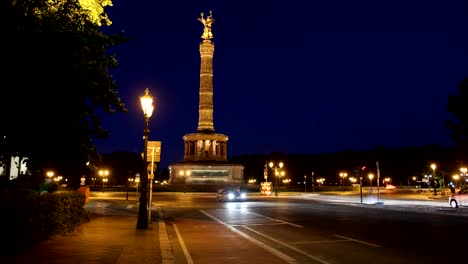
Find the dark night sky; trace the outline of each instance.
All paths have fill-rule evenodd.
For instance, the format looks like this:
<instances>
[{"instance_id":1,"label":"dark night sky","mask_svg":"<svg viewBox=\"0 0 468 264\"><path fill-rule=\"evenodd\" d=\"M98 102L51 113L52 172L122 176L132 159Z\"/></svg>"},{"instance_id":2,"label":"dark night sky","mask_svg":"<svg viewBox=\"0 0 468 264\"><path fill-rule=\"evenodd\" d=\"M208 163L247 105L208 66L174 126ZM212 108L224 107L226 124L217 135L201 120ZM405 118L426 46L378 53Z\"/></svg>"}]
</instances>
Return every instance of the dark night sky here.
<instances>
[{"instance_id":1,"label":"dark night sky","mask_svg":"<svg viewBox=\"0 0 468 264\"><path fill-rule=\"evenodd\" d=\"M167 1L145 0L133 1L113 0L114 6L105 8L113 24L104 32L118 32L124 30L133 40L112 50L116 55L120 66L111 72L118 83L120 96L129 110L128 114L119 113L105 119L104 124L111 132L110 139L97 141L98 151L102 153L117 151L142 151L143 116L138 100L147 86L156 100L156 111L150 121L150 140L162 140L162 168L183 159L183 135L196 132L198 121L198 103L200 58L198 48L204 26L197 20L201 12L208 13L211 8L215 19L213 30L215 47L214 60L214 123L215 131L229 136L228 156L246 154L268 154L275 151L289 153L313 153L371 149L376 146L397 147L437 144L450 146L449 132L444 128L444 121L448 116L446 108L448 94L457 92L458 84L468 73L468 1L350 1L346 0L316 1L297 0L281 1L224 0L212 1Z\"/></svg>"}]
</instances>

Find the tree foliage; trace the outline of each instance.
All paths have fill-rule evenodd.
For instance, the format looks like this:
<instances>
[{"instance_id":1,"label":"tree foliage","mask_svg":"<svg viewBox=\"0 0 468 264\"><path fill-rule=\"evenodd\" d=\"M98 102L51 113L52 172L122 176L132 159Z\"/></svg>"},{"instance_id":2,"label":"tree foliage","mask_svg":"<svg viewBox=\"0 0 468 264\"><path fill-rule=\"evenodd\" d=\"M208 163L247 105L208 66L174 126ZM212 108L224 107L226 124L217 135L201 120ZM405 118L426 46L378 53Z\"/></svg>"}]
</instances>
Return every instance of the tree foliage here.
<instances>
[{"instance_id":1,"label":"tree foliage","mask_svg":"<svg viewBox=\"0 0 468 264\"><path fill-rule=\"evenodd\" d=\"M84 172L86 162L98 158L92 139L104 138L108 136L108 131L102 127L101 119L103 115L117 111L126 112L125 106L118 96L117 85L107 70L118 65L114 55L107 54L108 48L126 42L127 38L121 34L107 35L100 30L100 24L90 18L89 11L81 7L79 0L4 0L0 12L3 48L5 56L1 59L3 87L0 91L0 134L2 138L2 157L12 154L29 157L31 161L30 167L38 173L44 168L56 168L67 177L79 180L80 175ZM107 17L102 16L104 24Z\"/></svg>"},{"instance_id":2,"label":"tree foliage","mask_svg":"<svg viewBox=\"0 0 468 264\"><path fill-rule=\"evenodd\" d=\"M455 144L457 150L458 158L461 159L466 159L468 156L466 151L468 146L468 109L467 105L468 99L468 78L464 78L459 84L458 95L449 95L447 110L452 116L446 122L446 126L451 132L450 136Z\"/></svg>"}]
</instances>

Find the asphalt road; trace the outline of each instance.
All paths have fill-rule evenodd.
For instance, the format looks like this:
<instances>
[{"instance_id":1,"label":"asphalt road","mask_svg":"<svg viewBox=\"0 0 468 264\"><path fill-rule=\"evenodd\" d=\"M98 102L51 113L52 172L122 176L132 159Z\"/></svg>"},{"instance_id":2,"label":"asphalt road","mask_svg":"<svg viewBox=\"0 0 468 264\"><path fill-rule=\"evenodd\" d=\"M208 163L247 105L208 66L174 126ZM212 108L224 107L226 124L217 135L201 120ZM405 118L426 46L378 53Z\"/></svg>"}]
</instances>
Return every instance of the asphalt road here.
<instances>
[{"instance_id":1,"label":"asphalt road","mask_svg":"<svg viewBox=\"0 0 468 264\"><path fill-rule=\"evenodd\" d=\"M153 199L153 206L161 209L166 223L168 235L176 264L189 263L331 263L439 263L465 262L466 240L468 236L468 209L452 210L445 201L419 201L411 198L403 199L393 199L383 196L384 206L375 206L371 197L367 197L362 205L357 196L336 195L328 196L280 195L280 197L251 197L247 201L222 203L216 202L214 194L168 193L156 193Z\"/></svg>"}]
</instances>

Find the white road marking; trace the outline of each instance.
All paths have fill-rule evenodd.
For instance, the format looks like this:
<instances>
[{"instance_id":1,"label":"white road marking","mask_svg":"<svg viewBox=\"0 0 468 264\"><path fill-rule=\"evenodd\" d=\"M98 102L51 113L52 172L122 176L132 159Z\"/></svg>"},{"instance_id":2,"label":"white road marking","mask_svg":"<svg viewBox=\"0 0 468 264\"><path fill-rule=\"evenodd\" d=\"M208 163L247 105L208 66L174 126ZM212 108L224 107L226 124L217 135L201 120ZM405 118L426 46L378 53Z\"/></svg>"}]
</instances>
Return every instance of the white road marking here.
<instances>
[{"instance_id":1,"label":"white road marking","mask_svg":"<svg viewBox=\"0 0 468 264\"><path fill-rule=\"evenodd\" d=\"M325 264L329 264L330 263L326 261L314 256L307 253L295 247L289 245L281 241L275 239L271 237L257 231L246 226L242 226L245 228L255 233L283 246L293 250L300 253L301 254L321 263Z\"/></svg>"},{"instance_id":2,"label":"white road marking","mask_svg":"<svg viewBox=\"0 0 468 264\"><path fill-rule=\"evenodd\" d=\"M303 228L303 226L292 223L285 221L273 218L259 214L247 211L244 211L247 213L259 216L273 221L281 223L286 224L297 227L302 228Z\"/></svg>"},{"instance_id":3,"label":"white road marking","mask_svg":"<svg viewBox=\"0 0 468 264\"><path fill-rule=\"evenodd\" d=\"M173 224L174 229L176 233L181 246L186 259L188 264L192 264L194 263L182 237L180 234L180 233L176 224Z\"/></svg>"},{"instance_id":4,"label":"white road marking","mask_svg":"<svg viewBox=\"0 0 468 264\"><path fill-rule=\"evenodd\" d=\"M310 241L294 242L287 243L290 244L305 244L322 243L328 243L345 242L353 242L350 240L346 239L343 239L339 240L324 240Z\"/></svg>"},{"instance_id":5,"label":"white road marking","mask_svg":"<svg viewBox=\"0 0 468 264\"><path fill-rule=\"evenodd\" d=\"M242 226L246 225L251 226L259 226L274 225L283 225L286 223L277 222L279 223L264 223L248 224L233 224L230 226Z\"/></svg>"},{"instance_id":6,"label":"white road marking","mask_svg":"<svg viewBox=\"0 0 468 264\"><path fill-rule=\"evenodd\" d=\"M352 241L353 241L367 245L375 247L380 247L380 245L378 245L370 243L355 239L343 236L342 236L335 234L335 236L345 239Z\"/></svg>"},{"instance_id":7,"label":"white road marking","mask_svg":"<svg viewBox=\"0 0 468 264\"><path fill-rule=\"evenodd\" d=\"M288 263L296 263L296 260L285 254L267 245L262 242L257 240L250 236L233 227L213 216L203 210L199 211L211 218L217 222L225 226L229 229L234 232L258 246L268 251L274 255L282 259Z\"/></svg>"}]
</instances>

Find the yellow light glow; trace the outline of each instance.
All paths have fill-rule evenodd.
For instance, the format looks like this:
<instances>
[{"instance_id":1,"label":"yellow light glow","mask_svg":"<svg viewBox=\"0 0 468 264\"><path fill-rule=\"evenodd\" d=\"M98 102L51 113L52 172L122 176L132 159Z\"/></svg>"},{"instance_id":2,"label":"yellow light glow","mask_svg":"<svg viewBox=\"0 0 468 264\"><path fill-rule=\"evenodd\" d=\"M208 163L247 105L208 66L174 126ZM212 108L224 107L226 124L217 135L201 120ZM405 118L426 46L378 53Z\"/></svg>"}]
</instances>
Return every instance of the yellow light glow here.
<instances>
[{"instance_id":1,"label":"yellow light glow","mask_svg":"<svg viewBox=\"0 0 468 264\"><path fill-rule=\"evenodd\" d=\"M99 170L98 172L99 176L105 177L109 175L109 171L107 170Z\"/></svg>"},{"instance_id":2,"label":"yellow light glow","mask_svg":"<svg viewBox=\"0 0 468 264\"><path fill-rule=\"evenodd\" d=\"M145 93L146 94L140 97L141 105L144 115L149 118L152 114L154 109L153 102L153 98L149 93L148 87L147 89L146 87Z\"/></svg>"},{"instance_id":3,"label":"yellow light glow","mask_svg":"<svg viewBox=\"0 0 468 264\"><path fill-rule=\"evenodd\" d=\"M368 174L369 179L371 180L375 177L374 176L373 174Z\"/></svg>"},{"instance_id":4,"label":"yellow light glow","mask_svg":"<svg viewBox=\"0 0 468 264\"><path fill-rule=\"evenodd\" d=\"M460 167L460 171L464 174L466 174L467 170L467 168L466 167L462 167L461 169Z\"/></svg>"},{"instance_id":5,"label":"yellow light glow","mask_svg":"<svg viewBox=\"0 0 468 264\"><path fill-rule=\"evenodd\" d=\"M53 177L54 176L54 172L52 171L47 171L46 174L47 177Z\"/></svg>"},{"instance_id":6,"label":"yellow light glow","mask_svg":"<svg viewBox=\"0 0 468 264\"><path fill-rule=\"evenodd\" d=\"M434 171L436 168L436 164L431 164L430 166Z\"/></svg>"}]
</instances>

